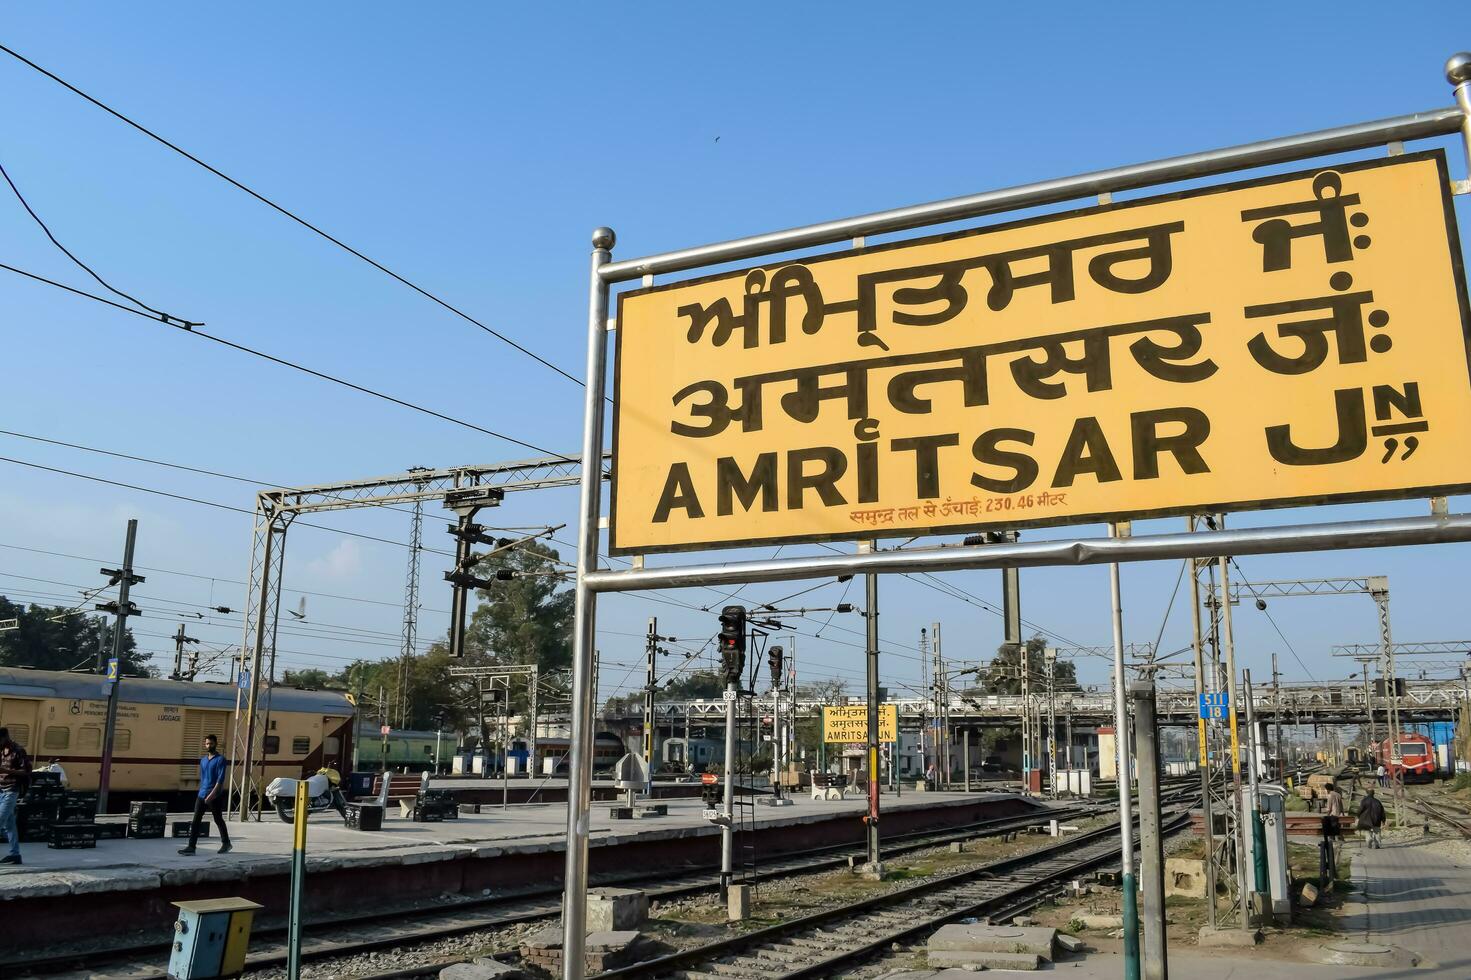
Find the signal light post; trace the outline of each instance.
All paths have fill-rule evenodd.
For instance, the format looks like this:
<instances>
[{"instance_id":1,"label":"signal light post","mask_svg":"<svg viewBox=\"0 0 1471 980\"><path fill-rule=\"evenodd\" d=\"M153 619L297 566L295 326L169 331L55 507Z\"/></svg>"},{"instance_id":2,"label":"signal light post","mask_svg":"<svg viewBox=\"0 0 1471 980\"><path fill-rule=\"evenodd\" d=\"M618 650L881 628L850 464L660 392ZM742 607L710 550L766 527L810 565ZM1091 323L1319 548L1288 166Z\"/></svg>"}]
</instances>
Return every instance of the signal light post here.
<instances>
[{"instance_id":1,"label":"signal light post","mask_svg":"<svg viewBox=\"0 0 1471 980\"><path fill-rule=\"evenodd\" d=\"M879 819L879 737L878 614L878 588L877 575L870 573L865 575L866 662L867 708L868 811L865 819L867 846L867 873L881 877L883 871L880 852ZM866 548L870 551L877 550L871 541Z\"/></svg>"},{"instance_id":2,"label":"signal light post","mask_svg":"<svg viewBox=\"0 0 1471 980\"><path fill-rule=\"evenodd\" d=\"M721 900L726 902L733 876L734 790L734 762L736 746L735 728L741 676L743 671L746 642L746 608L738 605L731 605L723 608L719 618L721 627L719 642L722 672L725 679L726 720L724 766L724 789L720 886Z\"/></svg>"}]
</instances>

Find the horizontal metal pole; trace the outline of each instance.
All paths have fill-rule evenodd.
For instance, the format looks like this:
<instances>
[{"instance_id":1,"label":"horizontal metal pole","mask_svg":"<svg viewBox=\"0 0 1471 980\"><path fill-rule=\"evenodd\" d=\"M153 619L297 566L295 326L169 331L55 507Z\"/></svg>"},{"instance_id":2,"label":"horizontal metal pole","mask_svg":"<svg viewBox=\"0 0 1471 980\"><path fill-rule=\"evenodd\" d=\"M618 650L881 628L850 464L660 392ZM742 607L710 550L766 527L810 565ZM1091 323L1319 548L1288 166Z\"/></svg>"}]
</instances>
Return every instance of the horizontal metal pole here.
<instances>
[{"instance_id":1,"label":"horizontal metal pole","mask_svg":"<svg viewBox=\"0 0 1471 980\"><path fill-rule=\"evenodd\" d=\"M1154 535L1137 537L1024 542L831 555L710 565L589 572L582 580L594 592L618 592L785 581L874 573L912 573L1024 567L1068 566L1261 554L1292 553L1471 541L1471 515L1450 515Z\"/></svg>"},{"instance_id":2,"label":"horizontal metal pole","mask_svg":"<svg viewBox=\"0 0 1471 980\"><path fill-rule=\"evenodd\" d=\"M899 231L1006 211L1058 203L1106 192L1116 192L1387 144L1459 133L1464 117L1460 108L1453 106L1424 112L1223 148L905 207L605 264L599 272L604 281L611 283L838 242L862 236Z\"/></svg>"}]
</instances>

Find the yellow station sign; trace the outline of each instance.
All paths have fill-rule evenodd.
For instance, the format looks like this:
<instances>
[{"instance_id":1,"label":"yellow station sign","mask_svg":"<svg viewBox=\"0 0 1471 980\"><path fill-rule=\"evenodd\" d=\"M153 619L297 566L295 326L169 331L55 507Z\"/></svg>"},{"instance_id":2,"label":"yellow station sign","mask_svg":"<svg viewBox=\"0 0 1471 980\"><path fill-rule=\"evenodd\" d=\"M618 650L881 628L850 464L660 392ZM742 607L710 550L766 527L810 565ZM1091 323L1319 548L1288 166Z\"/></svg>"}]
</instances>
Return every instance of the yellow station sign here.
<instances>
[{"instance_id":1,"label":"yellow station sign","mask_svg":"<svg viewBox=\"0 0 1471 980\"><path fill-rule=\"evenodd\" d=\"M834 743L866 743L868 738L867 707L863 705L847 706L826 706L822 707L823 731L823 741ZM897 707L892 704L881 704L879 716L879 742L890 743L896 741L897 723Z\"/></svg>"},{"instance_id":2,"label":"yellow station sign","mask_svg":"<svg viewBox=\"0 0 1471 980\"><path fill-rule=\"evenodd\" d=\"M1438 151L1277 176L629 291L619 295L611 536L618 553L1057 524L1459 492L1471 485L1471 399L1466 294L1443 154Z\"/></svg>"}]
</instances>

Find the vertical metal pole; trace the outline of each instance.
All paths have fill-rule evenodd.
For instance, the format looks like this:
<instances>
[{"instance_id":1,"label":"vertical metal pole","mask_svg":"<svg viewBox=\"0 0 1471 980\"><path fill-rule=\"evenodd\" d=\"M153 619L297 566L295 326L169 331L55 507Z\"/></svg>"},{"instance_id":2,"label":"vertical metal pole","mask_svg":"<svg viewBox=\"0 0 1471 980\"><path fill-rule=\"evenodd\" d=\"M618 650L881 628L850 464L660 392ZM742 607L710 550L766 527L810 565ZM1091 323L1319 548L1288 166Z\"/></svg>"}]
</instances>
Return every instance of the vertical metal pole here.
<instances>
[{"instance_id":1,"label":"vertical metal pole","mask_svg":"<svg viewBox=\"0 0 1471 980\"><path fill-rule=\"evenodd\" d=\"M1365 693L1365 706L1368 717L1368 751L1371 757L1377 760L1377 734L1372 695L1372 684L1370 664L1374 661L1370 658L1356 658L1361 666L1363 677Z\"/></svg>"},{"instance_id":2,"label":"vertical metal pole","mask_svg":"<svg viewBox=\"0 0 1471 980\"><path fill-rule=\"evenodd\" d=\"M1251 834L1253 859L1251 873L1247 876L1252 885L1251 892L1263 895L1267 899L1263 907L1270 911L1271 905L1266 866L1265 841L1260 815L1259 781L1261 733L1258 728L1250 670L1244 670L1244 701L1247 719L1247 748L1249 763L1249 795L1245 820L1247 824L1246 832Z\"/></svg>"},{"instance_id":3,"label":"vertical metal pole","mask_svg":"<svg viewBox=\"0 0 1471 980\"><path fill-rule=\"evenodd\" d=\"M527 744L527 755L526 772L522 775L528 779L533 775L534 761L536 757L537 743L537 733L539 721L539 666L533 664L531 676L531 687L529 699L530 721Z\"/></svg>"},{"instance_id":4,"label":"vertical metal pole","mask_svg":"<svg viewBox=\"0 0 1471 980\"><path fill-rule=\"evenodd\" d=\"M1278 780L1282 779L1285 772L1285 761L1283 755L1283 740L1281 707L1280 676L1278 670L1278 655L1274 651L1272 658L1273 696L1275 727L1275 747L1274 752L1276 760L1275 768Z\"/></svg>"},{"instance_id":5,"label":"vertical metal pole","mask_svg":"<svg viewBox=\"0 0 1471 980\"><path fill-rule=\"evenodd\" d=\"M947 668L943 655L940 623L935 621L932 625L933 645L936 667L936 719L939 724L938 753L941 761L937 768L938 788L948 790L952 772L952 745L949 721L949 680Z\"/></svg>"},{"instance_id":6,"label":"vertical metal pole","mask_svg":"<svg viewBox=\"0 0 1471 980\"><path fill-rule=\"evenodd\" d=\"M1019 666L1022 696L1021 709L1023 725L1022 734L1022 747L1023 793L1027 795L1031 794L1033 761L1032 751L1034 736L1032 725L1032 712L1030 690L1029 646L1023 641L1020 645Z\"/></svg>"},{"instance_id":7,"label":"vertical metal pole","mask_svg":"<svg viewBox=\"0 0 1471 980\"><path fill-rule=\"evenodd\" d=\"M739 686L735 680L728 680L725 693L726 715L723 776L724 788L722 839L722 859L720 881L720 894L722 902L726 901L730 885L733 879L734 793L734 774L736 747L736 729Z\"/></svg>"},{"instance_id":8,"label":"vertical metal pole","mask_svg":"<svg viewBox=\"0 0 1471 980\"><path fill-rule=\"evenodd\" d=\"M1463 114L1461 129L1468 167L1471 168L1471 52L1459 52L1448 59L1445 66L1445 73L1447 80L1454 88L1455 99Z\"/></svg>"},{"instance_id":9,"label":"vertical metal pole","mask_svg":"<svg viewBox=\"0 0 1471 980\"><path fill-rule=\"evenodd\" d=\"M1368 584L1371 595L1376 604L1380 625L1382 667L1388 710L1389 775L1393 798L1396 802L1395 813L1395 826L1402 825L1404 787L1403 782L1403 759L1400 748L1401 731L1398 707L1397 677L1391 627L1387 578L1371 577Z\"/></svg>"},{"instance_id":10,"label":"vertical metal pole","mask_svg":"<svg viewBox=\"0 0 1471 980\"><path fill-rule=\"evenodd\" d=\"M107 812L118 707L122 680L122 656L128 615L130 586L133 578L133 560L137 526L137 519L130 519L127 525L123 563L121 569L112 647L112 659L117 660L117 677L109 686L108 702L99 777L98 812Z\"/></svg>"},{"instance_id":11,"label":"vertical metal pole","mask_svg":"<svg viewBox=\"0 0 1471 980\"><path fill-rule=\"evenodd\" d=\"M880 873L882 869L880 852L878 763L879 741L879 661L878 657L879 633L878 580L875 574L865 574L866 663L867 707L868 806L866 821L867 855L870 872ZM869 550L877 550L871 544Z\"/></svg>"},{"instance_id":12,"label":"vertical metal pole","mask_svg":"<svg viewBox=\"0 0 1471 980\"><path fill-rule=\"evenodd\" d=\"M1023 678L1022 737L1023 793L1028 792L1030 785L1030 729L1029 706L1026 696L1027 692L1025 662L1026 654L1022 639L1019 580L1019 569L1015 567L1002 569L1002 613L1004 633L1004 643L1017 645L1021 651L1018 659L1021 666Z\"/></svg>"},{"instance_id":13,"label":"vertical metal pole","mask_svg":"<svg viewBox=\"0 0 1471 980\"><path fill-rule=\"evenodd\" d=\"M1222 639L1226 660L1233 795L1236 818L1234 840L1236 848L1240 903L1239 923L1244 930L1252 931L1249 911L1250 877L1245 858L1245 810L1243 805L1238 722L1238 696L1234 652L1229 566L1229 556L1219 557Z\"/></svg>"},{"instance_id":14,"label":"vertical metal pole","mask_svg":"<svg viewBox=\"0 0 1471 980\"><path fill-rule=\"evenodd\" d=\"M304 881L306 869L306 837L309 805L308 786L306 780L300 780L296 786L294 821L294 830L288 928L288 980L299 980L301 972L301 931L303 912ZM385 772L384 779L389 778Z\"/></svg>"},{"instance_id":15,"label":"vertical metal pole","mask_svg":"<svg viewBox=\"0 0 1471 980\"><path fill-rule=\"evenodd\" d=\"M594 699L596 692L591 683L595 638L596 594L585 585L585 576L597 568L602 486L603 416L606 373L609 288L601 279L598 269L608 262L616 239L612 230L602 226L593 232L590 279L581 483L581 509L578 533L578 567L575 591L575 615L567 819L567 848L565 861L563 915L564 935L563 980L583 980L585 964L583 955L572 955L583 950L586 931L586 897L588 878Z\"/></svg>"},{"instance_id":16,"label":"vertical metal pole","mask_svg":"<svg viewBox=\"0 0 1471 980\"><path fill-rule=\"evenodd\" d=\"M1048 717L1047 740L1050 796L1055 800L1058 796L1056 737L1056 721L1054 679L1055 663L1057 654L1055 648L1048 648L1044 653L1048 707Z\"/></svg>"},{"instance_id":17,"label":"vertical metal pole","mask_svg":"<svg viewBox=\"0 0 1471 980\"><path fill-rule=\"evenodd\" d=\"M244 751L242 758L230 761L239 766L240 791L238 818L242 822L248 820L251 808L252 768L254 761L254 746L261 663L267 623L271 605L270 600L271 570L276 533L274 513L266 515L267 523L261 568L260 591L256 597L257 606L254 639L250 650L241 649L242 664L246 657L250 657L249 677L243 701L245 718Z\"/></svg>"},{"instance_id":18,"label":"vertical metal pole","mask_svg":"<svg viewBox=\"0 0 1471 980\"><path fill-rule=\"evenodd\" d=\"M655 745L654 724L654 694L656 682L657 628L657 617L650 617L647 625L646 642L647 674L643 710L644 719L643 752L648 774L645 787L645 795L652 798L652 789Z\"/></svg>"},{"instance_id":19,"label":"vertical metal pole","mask_svg":"<svg viewBox=\"0 0 1471 980\"><path fill-rule=\"evenodd\" d=\"M1141 854L1140 866L1144 911L1143 920L1144 980L1167 980L1167 935L1164 886L1164 862L1160 802L1160 762L1154 681L1135 681L1130 688L1134 711L1134 740L1138 772Z\"/></svg>"},{"instance_id":20,"label":"vertical metal pole","mask_svg":"<svg viewBox=\"0 0 1471 980\"><path fill-rule=\"evenodd\" d=\"M510 732L510 713L511 709L510 700L510 677L505 678L505 697L501 707L502 801L502 809L504 813L508 809Z\"/></svg>"},{"instance_id":21,"label":"vertical metal pole","mask_svg":"<svg viewBox=\"0 0 1471 980\"><path fill-rule=\"evenodd\" d=\"M362 680L361 665L353 671L353 704L354 708L351 767L354 772L359 771L359 747L361 731L361 722L358 711L362 703Z\"/></svg>"},{"instance_id":22,"label":"vertical metal pole","mask_svg":"<svg viewBox=\"0 0 1471 980\"><path fill-rule=\"evenodd\" d=\"M963 733L963 755L964 777L964 790L968 795L971 791L970 743L971 729L968 726Z\"/></svg>"},{"instance_id":23,"label":"vertical metal pole","mask_svg":"<svg viewBox=\"0 0 1471 980\"><path fill-rule=\"evenodd\" d=\"M920 764L921 778L926 775L929 764L929 749L928 728L930 723L928 714L934 700L933 691L928 682L929 660L929 645L927 629L922 627L919 646L920 656L921 691L928 700L927 707L921 707L920 726Z\"/></svg>"},{"instance_id":24,"label":"vertical metal pole","mask_svg":"<svg viewBox=\"0 0 1471 980\"><path fill-rule=\"evenodd\" d=\"M1111 563L1109 567L1114 649L1113 675L1118 797L1120 815L1124 962L1124 980L1140 980L1137 893L1134 852L1132 801L1130 791L1130 765L1123 623L1119 564ZM1110 524L1110 537L1127 537L1127 525Z\"/></svg>"},{"instance_id":25,"label":"vertical metal pole","mask_svg":"<svg viewBox=\"0 0 1471 980\"><path fill-rule=\"evenodd\" d=\"M1208 925L1213 928L1217 927L1215 846L1211 794L1211 770L1206 718L1197 710L1198 763L1201 789L1203 834L1205 848L1206 908ZM1205 680L1204 648L1201 615L1201 601L1197 559L1187 559L1191 582L1192 644L1194 659L1194 691L1198 706L1207 688ZM1188 530L1194 533L1196 520L1193 516L1187 519Z\"/></svg>"}]
</instances>

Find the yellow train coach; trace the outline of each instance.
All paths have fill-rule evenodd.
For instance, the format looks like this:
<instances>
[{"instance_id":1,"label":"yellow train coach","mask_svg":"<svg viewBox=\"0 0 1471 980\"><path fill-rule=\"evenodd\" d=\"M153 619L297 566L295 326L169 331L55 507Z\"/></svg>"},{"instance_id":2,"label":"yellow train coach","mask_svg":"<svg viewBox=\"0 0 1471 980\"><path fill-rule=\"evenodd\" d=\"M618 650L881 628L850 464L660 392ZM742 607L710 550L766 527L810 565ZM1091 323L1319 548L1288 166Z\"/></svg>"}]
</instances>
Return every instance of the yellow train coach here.
<instances>
[{"instance_id":1,"label":"yellow train coach","mask_svg":"<svg viewBox=\"0 0 1471 980\"><path fill-rule=\"evenodd\" d=\"M236 688L224 683L170 681L147 678L124 678L120 688L110 790L124 799L193 793L198 787L198 763L203 735L217 735L222 753L231 754ZM57 760L74 790L92 790L98 787L107 705L107 681L99 675L0 667L0 722L39 766ZM327 765L345 773L350 763L353 708L345 693L277 687L261 692L259 724L264 724L264 767L254 773L258 784L279 776L302 776Z\"/></svg>"}]
</instances>

